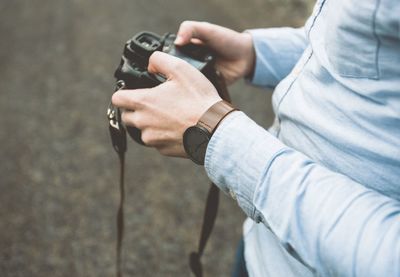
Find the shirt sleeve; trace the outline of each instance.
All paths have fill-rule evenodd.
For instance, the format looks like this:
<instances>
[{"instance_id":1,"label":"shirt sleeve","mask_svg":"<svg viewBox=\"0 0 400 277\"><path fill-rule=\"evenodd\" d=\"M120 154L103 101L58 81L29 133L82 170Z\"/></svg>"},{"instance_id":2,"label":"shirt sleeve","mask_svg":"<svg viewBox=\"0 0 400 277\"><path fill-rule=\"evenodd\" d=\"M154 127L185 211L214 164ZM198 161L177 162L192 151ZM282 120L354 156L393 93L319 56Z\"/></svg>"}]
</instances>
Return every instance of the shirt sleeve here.
<instances>
[{"instance_id":1,"label":"shirt sleeve","mask_svg":"<svg viewBox=\"0 0 400 277\"><path fill-rule=\"evenodd\" d=\"M305 264L323 276L400 276L400 202L369 189L347 177L317 164L301 153L285 145L241 112L234 112L223 120L213 136L207 149L205 165L208 175L220 188L234 198L249 217L271 229L286 249Z\"/></svg>"},{"instance_id":2,"label":"shirt sleeve","mask_svg":"<svg viewBox=\"0 0 400 277\"><path fill-rule=\"evenodd\" d=\"M308 42L304 28L296 28L283 27L279 28L255 29L245 31L251 34L256 55L255 67L252 76L247 80L255 85L265 87L275 87L282 79L288 75L301 56L308 44Z\"/></svg>"}]
</instances>

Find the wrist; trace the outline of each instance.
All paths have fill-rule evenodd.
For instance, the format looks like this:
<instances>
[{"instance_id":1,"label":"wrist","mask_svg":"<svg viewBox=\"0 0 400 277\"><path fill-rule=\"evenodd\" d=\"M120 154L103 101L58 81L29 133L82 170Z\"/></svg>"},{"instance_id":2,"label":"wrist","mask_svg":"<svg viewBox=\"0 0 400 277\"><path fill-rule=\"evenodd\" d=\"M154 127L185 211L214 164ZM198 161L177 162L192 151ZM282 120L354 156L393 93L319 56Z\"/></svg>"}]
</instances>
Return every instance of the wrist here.
<instances>
[{"instance_id":1,"label":"wrist","mask_svg":"<svg viewBox=\"0 0 400 277\"><path fill-rule=\"evenodd\" d=\"M248 32L244 31L246 32L241 33L244 51L243 52L243 60L245 65L244 68L242 76L245 77L251 76L253 73L255 65L255 61L256 55L254 47L252 35Z\"/></svg>"},{"instance_id":2,"label":"wrist","mask_svg":"<svg viewBox=\"0 0 400 277\"><path fill-rule=\"evenodd\" d=\"M238 110L226 101L223 100L218 102L213 105L202 115L197 124L187 129L186 130L183 135L183 142L185 151L191 160L200 165L204 165L205 156L208 144L213 134L219 125L222 120L232 112Z\"/></svg>"}]
</instances>

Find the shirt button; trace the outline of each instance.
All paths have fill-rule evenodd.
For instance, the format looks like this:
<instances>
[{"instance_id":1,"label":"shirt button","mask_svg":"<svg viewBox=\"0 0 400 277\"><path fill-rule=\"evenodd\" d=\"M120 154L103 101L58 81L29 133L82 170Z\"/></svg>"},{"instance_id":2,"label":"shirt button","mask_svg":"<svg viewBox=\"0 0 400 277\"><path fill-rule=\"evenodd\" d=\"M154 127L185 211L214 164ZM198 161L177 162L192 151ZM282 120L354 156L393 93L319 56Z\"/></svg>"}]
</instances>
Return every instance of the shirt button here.
<instances>
[{"instance_id":1,"label":"shirt button","mask_svg":"<svg viewBox=\"0 0 400 277\"><path fill-rule=\"evenodd\" d=\"M235 200L237 199L236 196L235 192L233 190L229 189L229 193L231 197Z\"/></svg>"}]
</instances>

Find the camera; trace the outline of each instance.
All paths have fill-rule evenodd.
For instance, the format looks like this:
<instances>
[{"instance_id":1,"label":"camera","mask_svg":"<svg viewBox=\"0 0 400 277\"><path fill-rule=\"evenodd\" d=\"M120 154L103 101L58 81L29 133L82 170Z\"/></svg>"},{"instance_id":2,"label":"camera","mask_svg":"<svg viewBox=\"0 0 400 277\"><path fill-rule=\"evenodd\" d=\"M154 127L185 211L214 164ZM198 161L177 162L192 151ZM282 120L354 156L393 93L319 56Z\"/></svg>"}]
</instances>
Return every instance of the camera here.
<instances>
[{"instance_id":1,"label":"camera","mask_svg":"<svg viewBox=\"0 0 400 277\"><path fill-rule=\"evenodd\" d=\"M150 55L156 51L161 51L184 60L196 68L206 76L216 88L222 98L224 99L228 98L224 83L221 76L215 69L215 55L205 46L190 43L184 46L176 46L174 43L176 36L175 34L167 33L161 36L151 32L144 31L137 34L131 39L127 41L124 47L121 60L114 74L116 81L116 89L130 89L149 88L154 87L166 81L165 75L157 74L152 74L147 71ZM126 126L127 133L138 143L143 144L141 137L141 131L134 127Z\"/></svg>"}]
</instances>

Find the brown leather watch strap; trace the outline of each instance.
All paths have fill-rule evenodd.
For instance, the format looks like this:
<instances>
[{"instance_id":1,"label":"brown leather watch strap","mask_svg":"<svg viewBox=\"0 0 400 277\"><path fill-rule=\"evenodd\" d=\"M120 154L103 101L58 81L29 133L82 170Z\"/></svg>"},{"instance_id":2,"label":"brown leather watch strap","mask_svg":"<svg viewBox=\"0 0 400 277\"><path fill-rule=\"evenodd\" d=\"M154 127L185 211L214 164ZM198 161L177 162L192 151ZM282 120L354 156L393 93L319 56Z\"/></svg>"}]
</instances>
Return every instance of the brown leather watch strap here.
<instances>
[{"instance_id":1,"label":"brown leather watch strap","mask_svg":"<svg viewBox=\"0 0 400 277\"><path fill-rule=\"evenodd\" d=\"M222 120L224 118L230 113L236 110L238 110L229 103L223 100L221 100L213 105L204 113L200 119L197 124L206 129L210 132L211 136L212 135L216 128Z\"/></svg>"}]
</instances>

